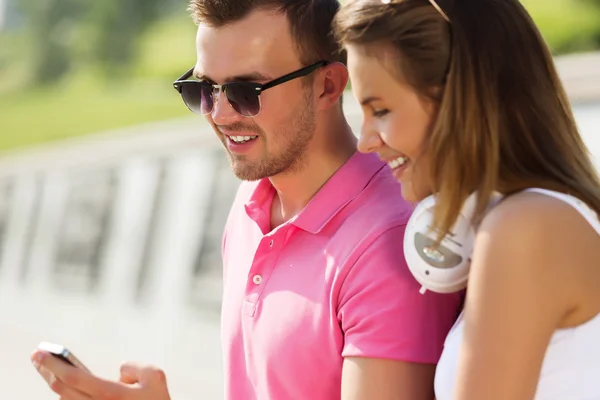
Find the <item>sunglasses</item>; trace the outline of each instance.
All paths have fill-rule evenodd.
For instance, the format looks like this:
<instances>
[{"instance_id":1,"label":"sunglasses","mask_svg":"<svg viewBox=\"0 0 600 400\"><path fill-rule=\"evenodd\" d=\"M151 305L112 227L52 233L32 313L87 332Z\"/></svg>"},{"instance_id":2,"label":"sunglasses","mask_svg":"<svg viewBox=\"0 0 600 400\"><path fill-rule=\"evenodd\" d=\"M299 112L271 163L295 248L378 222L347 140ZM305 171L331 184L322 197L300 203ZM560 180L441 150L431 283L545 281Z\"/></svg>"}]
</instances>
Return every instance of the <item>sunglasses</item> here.
<instances>
[{"instance_id":1,"label":"sunglasses","mask_svg":"<svg viewBox=\"0 0 600 400\"><path fill-rule=\"evenodd\" d=\"M212 84L205 81L188 80L193 74L194 67L190 69L173 83L174 88L180 93L183 101L192 113L207 115L212 113L218 94L222 91L233 109L242 116L247 117L255 117L260 113L261 107L260 95L264 91L268 89L300 77L307 76L319 68L328 65L329 61L319 61L317 63L307 66L263 84L252 82L230 82L220 85Z\"/></svg>"},{"instance_id":2,"label":"sunglasses","mask_svg":"<svg viewBox=\"0 0 600 400\"><path fill-rule=\"evenodd\" d=\"M448 23L452 23L450 19L446 13L438 3L436 0L428 0L429 2L440 14ZM380 1L384 4L394 4L394 0L382 0Z\"/></svg>"}]
</instances>

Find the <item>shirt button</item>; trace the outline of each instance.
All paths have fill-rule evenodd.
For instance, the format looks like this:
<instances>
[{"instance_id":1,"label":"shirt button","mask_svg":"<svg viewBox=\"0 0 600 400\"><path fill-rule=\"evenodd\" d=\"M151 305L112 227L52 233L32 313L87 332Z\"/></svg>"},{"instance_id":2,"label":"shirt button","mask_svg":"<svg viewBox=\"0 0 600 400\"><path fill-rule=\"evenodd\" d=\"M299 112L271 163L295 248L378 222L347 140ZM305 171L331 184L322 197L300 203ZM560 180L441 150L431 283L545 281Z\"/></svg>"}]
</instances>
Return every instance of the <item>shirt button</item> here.
<instances>
[{"instance_id":1,"label":"shirt button","mask_svg":"<svg viewBox=\"0 0 600 400\"><path fill-rule=\"evenodd\" d=\"M269 245L272 249L274 242L272 239L269 244Z\"/></svg>"},{"instance_id":2,"label":"shirt button","mask_svg":"<svg viewBox=\"0 0 600 400\"><path fill-rule=\"evenodd\" d=\"M255 275L253 278L253 283L257 285L260 285L262 282L262 276L260 275Z\"/></svg>"}]
</instances>

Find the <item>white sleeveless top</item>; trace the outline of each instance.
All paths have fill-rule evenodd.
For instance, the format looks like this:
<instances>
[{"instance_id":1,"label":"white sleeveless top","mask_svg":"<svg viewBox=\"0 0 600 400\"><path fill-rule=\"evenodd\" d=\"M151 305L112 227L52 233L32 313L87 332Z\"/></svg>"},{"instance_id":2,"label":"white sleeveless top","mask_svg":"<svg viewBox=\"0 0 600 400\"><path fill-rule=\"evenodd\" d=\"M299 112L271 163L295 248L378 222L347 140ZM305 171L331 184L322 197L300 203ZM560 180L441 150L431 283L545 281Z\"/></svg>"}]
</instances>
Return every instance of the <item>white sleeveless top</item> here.
<instances>
[{"instance_id":1,"label":"white sleeveless top","mask_svg":"<svg viewBox=\"0 0 600 400\"><path fill-rule=\"evenodd\" d=\"M533 400L600 400L600 313L588 322L575 327L557 330L552 337L546 352L539 379L536 394ZM437 367L435 379L435 391L437 400L452 400L456 376L459 352L464 330L464 321L461 314L457 321L447 336L442 355ZM582 202L571 196L556 192L533 188L526 191L542 193L563 200L579 211L600 235L600 221L595 213Z\"/></svg>"}]
</instances>

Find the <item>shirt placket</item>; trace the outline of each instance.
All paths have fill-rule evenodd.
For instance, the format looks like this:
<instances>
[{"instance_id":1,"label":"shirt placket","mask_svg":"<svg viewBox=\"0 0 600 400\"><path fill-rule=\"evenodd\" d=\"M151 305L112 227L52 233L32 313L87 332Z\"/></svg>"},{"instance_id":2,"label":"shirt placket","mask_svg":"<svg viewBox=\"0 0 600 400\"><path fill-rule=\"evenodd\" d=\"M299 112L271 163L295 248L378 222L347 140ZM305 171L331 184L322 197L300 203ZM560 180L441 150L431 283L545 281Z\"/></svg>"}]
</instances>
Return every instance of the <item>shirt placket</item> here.
<instances>
[{"instance_id":1,"label":"shirt placket","mask_svg":"<svg viewBox=\"0 0 600 400\"><path fill-rule=\"evenodd\" d=\"M265 287L274 270L287 238L289 235L289 226L277 230L264 236L259 244L247 278L246 293L243 309L243 314L253 317L255 313Z\"/></svg>"}]
</instances>

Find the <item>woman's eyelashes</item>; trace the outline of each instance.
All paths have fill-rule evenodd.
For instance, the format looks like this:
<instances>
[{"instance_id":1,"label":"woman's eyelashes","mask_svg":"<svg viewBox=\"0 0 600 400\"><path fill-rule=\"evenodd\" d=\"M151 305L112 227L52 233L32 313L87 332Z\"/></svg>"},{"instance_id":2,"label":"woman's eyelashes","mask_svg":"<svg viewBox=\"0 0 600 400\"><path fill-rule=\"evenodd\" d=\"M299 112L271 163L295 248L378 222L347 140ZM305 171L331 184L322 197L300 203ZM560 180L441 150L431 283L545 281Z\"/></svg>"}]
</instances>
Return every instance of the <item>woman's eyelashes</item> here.
<instances>
[{"instance_id":1,"label":"woman's eyelashes","mask_svg":"<svg viewBox=\"0 0 600 400\"><path fill-rule=\"evenodd\" d=\"M374 109L373 112L373 116L377 117L379 118L384 116L389 113L389 110L387 109Z\"/></svg>"}]
</instances>

